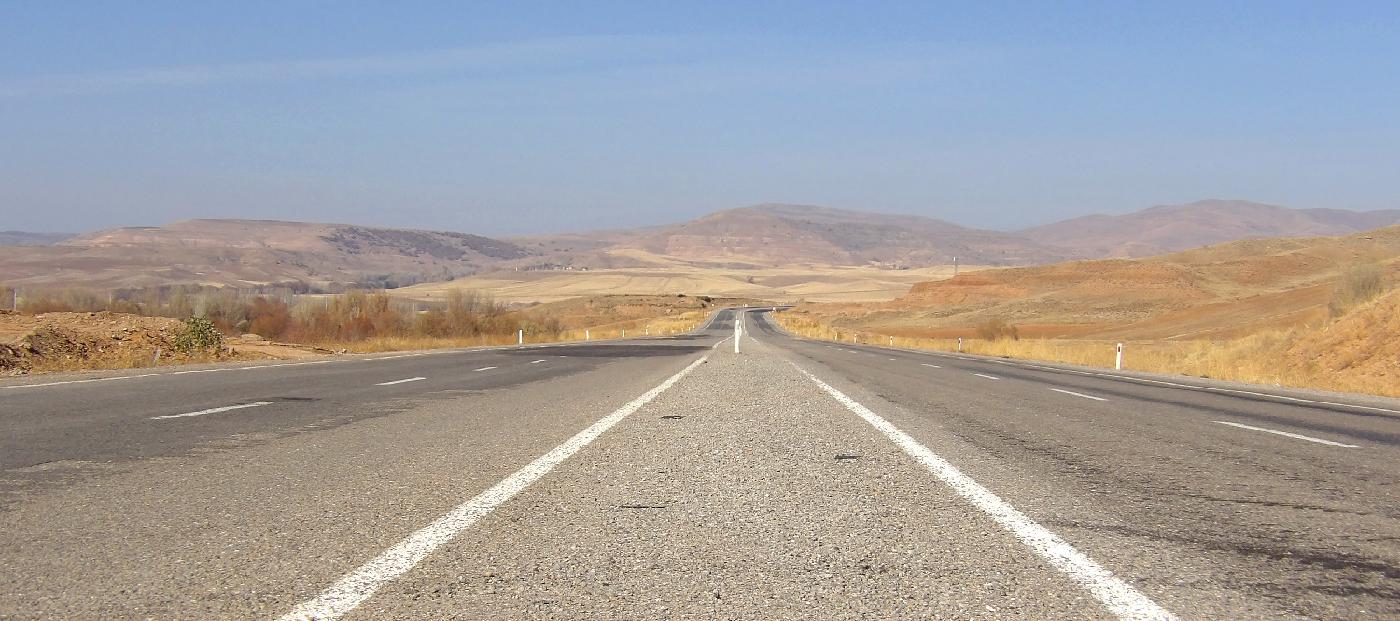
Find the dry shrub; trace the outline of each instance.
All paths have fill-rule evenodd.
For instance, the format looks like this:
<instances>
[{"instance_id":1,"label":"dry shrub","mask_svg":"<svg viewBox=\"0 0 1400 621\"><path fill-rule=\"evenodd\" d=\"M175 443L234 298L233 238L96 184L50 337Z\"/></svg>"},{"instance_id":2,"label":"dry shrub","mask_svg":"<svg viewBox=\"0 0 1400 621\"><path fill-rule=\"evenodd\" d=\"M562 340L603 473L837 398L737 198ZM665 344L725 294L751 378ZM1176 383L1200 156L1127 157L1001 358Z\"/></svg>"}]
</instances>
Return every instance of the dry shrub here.
<instances>
[{"instance_id":1,"label":"dry shrub","mask_svg":"<svg viewBox=\"0 0 1400 621\"><path fill-rule=\"evenodd\" d=\"M1351 309L1375 298L1384 293L1386 289L1383 272L1380 266L1375 264L1362 264L1352 266L1343 272L1337 284L1328 307L1332 317L1339 317Z\"/></svg>"},{"instance_id":2,"label":"dry shrub","mask_svg":"<svg viewBox=\"0 0 1400 621\"><path fill-rule=\"evenodd\" d=\"M985 321L977 326L976 330L979 337L985 340L994 341L1005 339L1016 340L1019 338L1017 328L998 317L994 317Z\"/></svg>"}]
</instances>

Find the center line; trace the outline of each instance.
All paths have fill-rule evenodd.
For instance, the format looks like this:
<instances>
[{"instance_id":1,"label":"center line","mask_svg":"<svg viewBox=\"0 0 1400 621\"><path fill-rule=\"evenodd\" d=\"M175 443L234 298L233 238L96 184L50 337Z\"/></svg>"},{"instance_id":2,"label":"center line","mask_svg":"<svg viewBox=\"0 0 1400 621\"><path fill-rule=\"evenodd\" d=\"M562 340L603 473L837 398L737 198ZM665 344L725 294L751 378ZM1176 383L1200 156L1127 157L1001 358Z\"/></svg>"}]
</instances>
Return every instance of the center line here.
<instances>
[{"instance_id":1,"label":"center line","mask_svg":"<svg viewBox=\"0 0 1400 621\"><path fill-rule=\"evenodd\" d=\"M941 366L932 364L925 363L921 363L923 367L924 366L934 368L942 368Z\"/></svg>"},{"instance_id":2,"label":"center line","mask_svg":"<svg viewBox=\"0 0 1400 621\"><path fill-rule=\"evenodd\" d=\"M416 377L412 378L404 379L399 380L384 382L376 384L378 386L386 386L399 384L411 382L419 381L427 379L426 377Z\"/></svg>"},{"instance_id":3,"label":"center line","mask_svg":"<svg viewBox=\"0 0 1400 621\"><path fill-rule=\"evenodd\" d=\"M1050 390L1070 395L1098 401L1107 401L1107 399L1062 389L1054 388L1050 388Z\"/></svg>"},{"instance_id":4,"label":"center line","mask_svg":"<svg viewBox=\"0 0 1400 621\"><path fill-rule=\"evenodd\" d=\"M973 373L973 375L981 377L992 380L999 380L1000 378L992 376L979 373Z\"/></svg>"},{"instance_id":5,"label":"center line","mask_svg":"<svg viewBox=\"0 0 1400 621\"><path fill-rule=\"evenodd\" d=\"M559 464L586 446L613 426L649 403L705 361L706 357L701 357L657 386L609 414L484 492L458 506L396 544L365 564L345 575L310 600L303 602L281 617L278 621L330 621L346 615L374 594L378 589L411 569L435 550L544 476Z\"/></svg>"},{"instance_id":6,"label":"center line","mask_svg":"<svg viewBox=\"0 0 1400 621\"><path fill-rule=\"evenodd\" d=\"M537 364L545 362L547 360L541 359L540 360L536 360L529 363L531 364Z\"/></svg>"},{"instance_id":7,"label":"center line","mask_svg":"<svg viewBox=\"0 0 1400 621\"><path fill-rule=\"evenodd\" d=\"M150 417L151 420L157 420L199 416L247 408L263 406L272 404L272 402L266 402L261 401L251 403L212 408L194 412L172 415L167 415Z\"/></svg>"},{"instance_id":8,"label":"center line","mask_svg":"<svg viewBox=\"0 0 1400 621\"><path fill-rule=\"evenodd\" d=\"M800 371L825 392L882 433L954 491L982 511L1053 566L1096 597L1108 610L1120 619L1166 621L1175 621L1176 617L1129 584L1114 576L1111 572L1055 534L1025 515L950 463L863 405L799 367Z\"/></svg>"},{"instance_id":9,"label":"center line","mask_svg":"<svg viewBox=\"0 0 1400 621\"><path fill-rule=\"evenodd\" d=\"M478 372L495 369L499 367L493 366L486 366L488 367L484 367L476 369L474 371Z\"/></svg>"},{"instance_id":10,"label":"center line","mask_svg":"<svg viewBox=\"0 0 1400 621\"><path fill-rule=\"evenodd\" d=\"M1223 421L1212 421L1216 423L1244 429L1259 431L1288 437L1322 444L1345 448L1358 448L1360 446L1341 443L1294 433L1287 432L1252 426L1238 423Z\"/></svg>"}]
</instances>

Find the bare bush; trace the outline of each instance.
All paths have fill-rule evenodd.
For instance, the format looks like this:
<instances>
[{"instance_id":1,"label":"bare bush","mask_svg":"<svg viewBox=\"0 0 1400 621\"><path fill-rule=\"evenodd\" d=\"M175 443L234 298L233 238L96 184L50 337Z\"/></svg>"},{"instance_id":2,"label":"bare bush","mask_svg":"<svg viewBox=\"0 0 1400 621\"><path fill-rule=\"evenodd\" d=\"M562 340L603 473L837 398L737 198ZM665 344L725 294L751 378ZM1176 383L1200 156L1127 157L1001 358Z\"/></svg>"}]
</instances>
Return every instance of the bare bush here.
<instances>
[{"instance_id":1,"label":"bare bush","mask_svg":"<svg viewBox=\"0 0 1400 621\"><path fill-rule=\"evenodd\" d=\"M976 330L979 337L985 340L995 341L1005 338L1013 340L1018 340L1019 336L1017 328L998 317L994 317L985 321L977 326Z\"/></svg>"},{"instance_id":2,"label":"bare bush","mask_svg":"<svg viewBox=\"0 0 1400 621\"><path fill-rule=\"evenodd\" d=\"M1328 307L1332 316L1337 317L1344 314L1352 308L1377 297L1386 291L1386 285L1382 269L1377 264L1361 264L1352 266L1343 272L1337 284Z\"/></svg>"}]
</instances>

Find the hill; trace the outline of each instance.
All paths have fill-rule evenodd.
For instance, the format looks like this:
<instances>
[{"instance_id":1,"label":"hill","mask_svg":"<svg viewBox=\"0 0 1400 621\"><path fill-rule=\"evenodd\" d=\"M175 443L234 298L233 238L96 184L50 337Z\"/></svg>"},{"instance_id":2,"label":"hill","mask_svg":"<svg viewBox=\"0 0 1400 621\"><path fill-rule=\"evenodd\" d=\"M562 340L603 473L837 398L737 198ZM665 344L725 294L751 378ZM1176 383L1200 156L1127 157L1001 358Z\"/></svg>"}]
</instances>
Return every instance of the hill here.
<instances>
[{"instance_id":1,"label":"hill","mask_svg":"<svg viewBox=\"0 0 1400 621\"><path fill-rule=\"evenodd\" d=\"M1236 240L1257 238L1343 235L1400 223L1400 210L1358 212L1334 209L1295 209L1245 201L1206 200L1183 205L1158 206L1122 215L1090 215L1023 230L1018 232L1028 239L1069 254L1075 258L1143 257Z\"/></svg>"},{"instance_id":2,"label":"hill","mask_svg":"<svg viewBox=\"0 0 1400 621\"><path fill-rule=\"evenodd\" d=\"M73 236L62 233L41 233L17 231L0 231L0 246L43 246L57 243Z\"/></svg>"},{"instance_id":3,"label":"hill","mask_svg":"<svg viewBox=\"0 0 1400 621\"><path fill-rule=\"evenodd\" d=\"M994 318L1019 325L1023 336L1123 339L1189 339L1233 337L1268 329L1301 325L1324 319L1338 283L1355 266L1374 266L1390 283L1400 279L1400 225L1351 236L1237 241L1153 258L1079 261L1042 266L985 270L915 285L908 294L888 304L811 307L807 311L827 318L832 325L906 336L953 336L973 334L975 326Z\"/></svg>"},{"instance_id":4,"label":"hill","mask_svg":"<svg viewBox=\"0 0 1400 621\"><path fill-rule=\"evenodd\" d=\"M812 206L769 204L717 212L689 222L642 230L614 241L611 250L632 249L693 262L737 264L747 266L775 266L801 264L828 265L881 265L891 267L923 267L951 264L956 256L962 263L990 265L1018 265L1042 263L1063 258L1065 254L1008 233L975 229L921 216L880 214Z\"/></svg>"},{"instance_id":5,"label":"hill","mask_svg":"<svg viewBox=\"0 0 1400 621\"><path fill-rule=\"evenodd\" d=\"M120 228L73 237L53 246L34 248L0 248L0 263L8 277L6 284L21 286L60 285L98 287L140 287L180 283L249 286L296 281L319 285L338 283L361 283L375 286L408 284L424 280L438 280L476 272L499 263L525 257L529 253L512 243L461 233L380 228L346 225L250 220L188 220L161 227Z\"/></svg>"},{"instance_id":6,"label":"hill","mask_svg":"<svg viewBox=\"0 0 1400 621\"><path fill-rule=\"evenodd\" d=\"M134 288L178 284L204 284L246 287L289 282L331 288L342 286L394 287L487 274L550 273L551 284L531 275L528 288L546 287L586 296L595 283L614 292L657 294L690 292L702 281L718 285L713 292L735 295L771 293L786 299L887 299L900 294L914 279L890 274L911 269L940 269L956 260L963 266L1010 266L1043 265L1074 258L1135 257L1241 238L1344 234L1373 224L1400 221L1400 211L1299 210L1239 201L1205 201L1188 205L1157 207L1121 216L1090 216L1015 233L981 230L921 216L881 214L813 206L770 204L719 211L687 222L634 229L515 238L503 240L462 233L335 224L225 219L187 220L159 227L128 227L80 235L46 246L0 246L0 285L24 287ZM815 290L783 284L755 289L747 277L762 278L764 270L782 270L782 278L813 283ZM831 268L862 268L869 274L828 274ZM521 296L549 300L550 291L520 291ZM611 281L597 278L608 271L621 271ZM576 275L588 271L583 283Z\"/></svg>"}]
</instances>

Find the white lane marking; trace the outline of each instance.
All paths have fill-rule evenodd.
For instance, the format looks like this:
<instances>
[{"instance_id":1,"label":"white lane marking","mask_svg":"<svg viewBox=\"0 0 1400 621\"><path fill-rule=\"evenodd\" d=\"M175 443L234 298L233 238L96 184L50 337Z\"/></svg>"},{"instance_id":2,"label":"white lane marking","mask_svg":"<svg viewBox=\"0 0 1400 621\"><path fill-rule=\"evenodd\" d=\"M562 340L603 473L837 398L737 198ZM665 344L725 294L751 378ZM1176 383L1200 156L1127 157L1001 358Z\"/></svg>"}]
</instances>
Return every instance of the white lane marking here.
<instances>
[{"instance_id":1,"label":"white lane marking","mask_svg":"<svg viewBox=\"0 0 1400 621\"><path fill-rule=\"evenodd\" d=\"M973 375L984 378L992 380L999 380L1000 378L989 375L978 373L973 373Z\"/></svg>"},{"instance_id":2,"label":"white lane marking","mask_svg":"<svg viewBox=\"0 0 1400 621\"><path fill-rule=\"evenodd\" d=\"M547 361L544 359L538 359L540 360L535 360L529 363L530 364L537 364L542 363Z\"/></svg>"},{"instance_id":3,"label":"white lane marking","mask_svg":"<svg viewBox=\"0 0 1400 621\"><path fill-rule=\"evenodd\" d=\"M473 370L476 372L480 372L495 369L499 367L493 366L486 366L488 367L484 367Z\"/></svg>"},{"instance_id":4,"label":"white lane marking","mask_svg":"<svg viewBox=\"0 0 1400 621\"><path fill-rule=\"evenodd\" d=\"M942 366L925 363L921 363L922 367L923 366L934 368L943 368L941 367Z\"/></svg>"},{"instance_id":5,"label":"white lane marking","mask_svg":"<svg viewBox=\"0 0 1400 621\"><path fill-rule=\"evenodd\" d=\"M924 351L912 351L914 353L973 361L990 362L1013 366L1068 373L1159 385L1190 390L1224 393L1241 394L1307 404L1318 404L1375 411L1400 415L1400 410L1354 404L1314 400L1246 390L1185 384L1174 382L1127 376L1112 373L1092 372L1066 368L1052 367L1022 362L1010 362L1002 360L981 360L948 354Z\"/></svg>"},{"instance_id":6,"label":"white lane marking","mask_svg":"<svg viewBox=\"0 0 1400 621\"><path fill-rule=\"evenodd\" d=\"M1053 391L1084 398L1099 401L1107 401L1106 398L1099 397L1057 388L1049 388Z\"/></svg>"},{"instance_id":7,"label":"white lane marking","mask_svg":"<svg viewBox=\"0 0 1400 621\"><path fill-rule=\"evenodd\" d=\"M158 420L200 416L247 408L258 407L272 404L272 402L259 401L251 403L220 407L180 414L157 416L150 417L151 420Z\"/></svg>"},{"instance_id":8,"label":"white lane marking","mask_svg":"<svg viewBox=\"0 0 1400 621\"><path fill-rule=\"evenodd\" d=\"M718 349L719 346L733 338L732 335L723 339L712 346L712 349Z\"/></svg>"},{"instance_id":9,"label":"white lane marking","mask_svg":"<svg viewBox=\"0 0 1400 621\"><path fill-rule=\"evenodd\" d=\"M896 361L896 358L888 358L889 361Z\"/></svg>"},{"instance_id":10,"label":"white lane marking","mask_svg":"<svg viewBox=\"0 0 1400 621\"><path fill-rule=\"evenodd\" d=\"M305 601L281 617L278 621L326 621L336 619L348 613L374 594L377 589L411 569L436 549L529 486L612 427L653 400L708 359L701 357L657 386L599 420L592 425L474 498L462 504L409 536L358 568L342 577L311 600Z\"/></svg>"},{"instance_id":11,"label":"white lane marking","mask_svg":"<svg viewBox=\"0 0 1400 621\"><path fill-rule=\"evenodd\" d=\"M1225 421L1212 421L1216 423L1244 429L1258 431L1327 445L1345 448L1359 448L1359 445L1351 445L1294 433L1258 427L1237 423Z\"/></svg>"},{"instance_id":12,"label":"white lane marking","mask_svg":"<svg viewBox=\"0 0 1400 621\"><path fill-rule=\"evenodd\" d=\"M1351 404L1347 404L1325 401L1321 401L1320 404L1363 409L1383 412L1400 414L1400 410L1394 410L1376 407Z\"/></svg>"},{"instance_id":13,"label":"white lane marking","mask_svg":"<svg viewBox=\"0 0 1400 621\"><path fill-rule=\"evenodd\" d=\"M387 386L401 384L411 382L419 381L427 379L426 377L420 377L416 377L392 381L389 381L376 384L378 386Z\"/></svg>"},{"instance_id":14,"label":"white lane marking","mask_svg":"<svg viewBox=\"0 0 1400 621\"><path fill-rule=\"evenodd\" d=\"M1173 620L1177 618L1130 585L1050 531L1032 520L945 460L861 404L799 367L800 371L833 398L877 429L956 492L992 518L998 524L1009 531L1052 565L1091 593L1120 619L1141 620Z\"/></svg>"}]
</instances>

